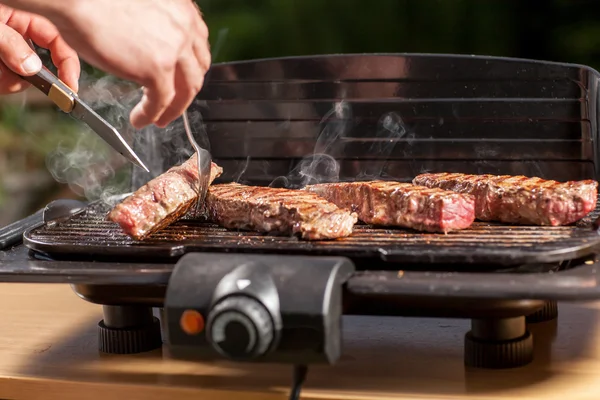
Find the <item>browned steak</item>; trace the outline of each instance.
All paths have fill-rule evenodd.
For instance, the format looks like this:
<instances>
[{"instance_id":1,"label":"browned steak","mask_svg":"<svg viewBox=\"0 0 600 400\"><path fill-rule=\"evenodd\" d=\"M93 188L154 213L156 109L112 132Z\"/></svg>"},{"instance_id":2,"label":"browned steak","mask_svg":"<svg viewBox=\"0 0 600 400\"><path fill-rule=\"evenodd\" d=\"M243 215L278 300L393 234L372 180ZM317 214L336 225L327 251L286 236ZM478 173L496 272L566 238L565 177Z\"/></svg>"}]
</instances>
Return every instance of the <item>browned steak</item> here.
<instances>
[{"instance_id":1,"label":"browned steak","mask_svg":"<svg viewBox=\"0 0 600 400\"><path fill-rule=\"evenodd\" d=\"M507 223L557 226L571 224L584 217L596 208L598 182L591 180L560 182L533 177L518 176L472 175L456 173L428 173L417 176L412 182L418 185L440 188L473 195L475 199L475 215L477 219L484 221L495 221Z\"/></svg>"},{"instance_id":2,"label":"browned steak","mask_svg":"<svg viewBox=\"0 0 600 400\"><path fill-rule=\"evenodd\" d=\"M376 225L404 227L427 232L446 232L468 228L474 221L474 199L470 196L439 189L416 186L409 183L403 183L388 181L366 181L362 182L332 183L308 185L305 190L317 194L340 207L356 212L360 220L368 224Z\"/></svg>"},{"instance_id":3,"label":"browned steak","mask_svg":"<svg viewBox=\"0 0 600 400\"><path fill-rule=\"evenodd\" d=\"M209 219L225 228L250 230L280 235L299 235L302 239L314 240L333 239L349 236L353 230L353 226L357 221L356 214L341 209L317 195L303 191L275 188L247 186L234 183L211 186L207 194L206 205Z\"/></svg>"},{"instance_id":4,"label":"browned steak","mask_svg":"<svg viewBox=\"0 0 600 400\"><path fill-rule=\"evenodd\" d=\"M108 216L109 220L118 223L125 233L136 240L141 240L174 222L186 214L192 204L197 200L198 180L197 157L195 153L191 158L182 164L174 167L150 181L113 208ZM222 168L212 162L209 184L223 172Z\"/></svg>"}]
</instances>

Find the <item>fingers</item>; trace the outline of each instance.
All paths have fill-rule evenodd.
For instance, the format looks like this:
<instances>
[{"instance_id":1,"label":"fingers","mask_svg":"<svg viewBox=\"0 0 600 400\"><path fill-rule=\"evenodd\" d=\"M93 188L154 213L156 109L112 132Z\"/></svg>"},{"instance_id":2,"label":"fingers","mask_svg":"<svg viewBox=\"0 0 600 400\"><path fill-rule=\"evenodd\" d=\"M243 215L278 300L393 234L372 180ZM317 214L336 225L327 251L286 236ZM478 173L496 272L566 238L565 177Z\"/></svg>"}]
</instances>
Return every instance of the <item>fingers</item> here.
<instances>
[{"instance_id":1,"label":"fingers","mask_svg":"<svg viewBox=\"0 0 600 400\"><path fill-rule=\"evenodd\" d=\"M196 2L192 2L197 12L198 16L195 21L196 21L196 27L197 33L201 38L208 39L209 35L209 31L207 26L203 18L203 14Z\"/></svg>"},{"instance_id":2,"label":"fingers","mask_svg":"<svg viewBox=\"0 0 600 400\"><path fill-rule=\"evenodd\" d=\"M41 60L29 46L25 40L20 34L10 27L0 23L0 59L3 63L0 63L0 94L5 95L19 92L30 86L21 76L28 76L33 75L41 70L42 66Z\"/></svg>"},{"instance_id":3,"label":"fingers","mask_svg":"<svg viewBox=\"0 0 600 400\"><path fill-rule=\"evenodd\" d=\"M0 23L0 59L8 69L21 76L30 76L39 72L42 67L42 62L35 52L31 49L21 34L10 27Z\"/></svg>"},{"instance_id":4,"label":"fingers","mask_svg":"<svg viewBox=\"0 0 600 400\"><path fill-rule=\"evenodd\" d=\"M177 65L175 73L175 96L171 104L156 123L157 127L164 127L174 120L181 116L190 105L203 86L205 75L211 64L211 55L209 50L208 37L208 30L201 18L197 18L195 25L195 33L194 38L191 43L191 49L183 53Z\"/></svg>"},{"instance_id":5,"label":"fingers","mask_svg":"<svg viewBox=\"0 0 600 400\"><path fill-rule=\"evenodd\" d=\"M131 114L131 123L136 129L153 123L159 127L164 127L182 115L192 102L204 84L204 77L211 64L211 56L208 41L208 30L199 12L194 23L188 44L184 46L173 70L166 73L159 68L154 68L155 74L150 85L145 84L144 96L140 102L133 110Z\"/></svg>"},{"instance_id":6,"label":"fingers","mask_svg":"<svg viewBox=\"0 0 600 400\"><path fill-rule=\"evenodd\" d=\"M5 95L12 94L23 91L28 88L30 84L17 75L6 66L0 63L0 95Z\"/></svg>"},{"instance_id":7,"label":"fingers","mask_svg":"<svg viewBox=\"0 0 600 400\"><path fill-rule=\"evenodd\" d=\"M56 53L51 51L53 62L58 68L58 78L62 81L75 92L78 92L79 88L79 80L80 76L81 68L80 62L78 57L71 58L71 57L65 59L59 60L54 59Z\"/></svg>"},{"instance_id":8,"label":"fingers","mask_svg":"<svg viewBox=\"0 0 600 400\"><path fill-rule=\"evenodd\" d=\"M28 23L17 18L11 19L10 24L22 35L30 38L38 45L49 50L51 55L53 64L57 67L59 78L68 86L76 92L78 91L81 67L77 53L68 45L59 33L58 29L48 20L37 16L30 19Z\"/></svg>"},{"instance_id":9,"label":"fingers","mask_svg":"<svg viewBox=\"0 0 600 400\"><path fill-rule=\"evenodd\" d=\"M183 55L176 68L174 80L175 90L175 97L165 112L155 124L159 127L164 127L177 118L182 115L184 111L188 108L202 86L204 78L204 74L203 69L199 66L195 56L192 52Z\"/></svg>"},{"instance_id":10,"label":"fingers","mask_svg":"<svg viewBox=\"0 0 600 400\"><path fill-rule=\"evenodd\" d=\"M192 47L197 59L200 66L204 69L204 74L210 67L212 60L210 49L210 45L208 40L209 36L209 31L207 26L203 19L201 18L202 14L198 5L194 1L193 3L200 17L196 19L195 27L196 33L196 37L193 43Z\"/></svg>"},{"instance_id":11,"label":"fingers","mask_svg":"<svg viewBox=\"0 0 600 400\"><path fill-rule=\"evenodd\" d=\"M203 70L203 75L207 72L210 67L212 61L212 57L210 52L208 40L202 40L198 41L194 41L193 45L193 49L194 53L199 65Z\"/></svg>"},{"instance_id":12,"label":"fingers","mask_svg":"<svg viewBox=\"0 0 600 400\"><path fill-rule=\"evenodd\" d=\"M172 70L163 73L155 75L154 79L145 87L143 96L140 102L133 109L130 116L130 122L137 130L143 127L156 122L170 105L175 95L174 82L174 71Z\"/></svg>"}]
</instances>

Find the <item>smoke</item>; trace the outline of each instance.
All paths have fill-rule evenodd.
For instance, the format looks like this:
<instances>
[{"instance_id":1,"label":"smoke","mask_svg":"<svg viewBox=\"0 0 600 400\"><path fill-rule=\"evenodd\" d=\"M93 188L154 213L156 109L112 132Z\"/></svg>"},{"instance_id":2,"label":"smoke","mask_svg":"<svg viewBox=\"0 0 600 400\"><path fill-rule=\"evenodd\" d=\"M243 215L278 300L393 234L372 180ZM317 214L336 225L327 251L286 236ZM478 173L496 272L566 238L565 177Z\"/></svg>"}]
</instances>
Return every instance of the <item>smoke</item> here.
<instances>
[{"instance_id":1,"label":"smoke","mask_svg":"<svg viewBox=\"0 0 600 400\"><path fill-rule=\"evenodd\" d=\"M127 165L127 161L107 144L82 122L76 122L78 133L75 137L70 137L62 142L53 150L47 154L46 165L53 178L57 181L68 185L71 190L91 201L98 200L107 201L112 196L127 191L130 180L129 172L123 167ZM140 90L134 86L118 80L112 76L106 76L96 80L82 72L79 97L117 129L130 144L135 132L129 121L129 113L141 96Z\"/></svg>"},{"instance_id":2,"label":"smoke","mask_svg":"<svg viewBox=\"0 0 600 400\"><path fill-rule=\"evenodd\" d=\"M384 175L385 162L392 154L394 148L398 142L402 140L407 144L404 155L410 157L411 147L415 137L414 133L409 132L401 117L394 112L386 113L379 119L374 135L357 137L350 137L349 134L353 127L353 116L350 104L344 101L335 104L333 108L325 115L319 124L324 126L317 139L312 153L302 158L298 164L285 176L280 176L274 179L269 186L274 187L297 188L312 184L338 182L342 173L339 159L347 155L347 146L354 145L360 146L370 142L369 146L365 149L361 149L361 159L374 159L375 162L361 164L357 172L352 174L352 179L366 180L379 179Z\"/></svg>"},{"instance_id":3,"label":"smoke","mask_svg":"<svg viewBox=\"0 0 600 400\"><path fill-rule=\"evenodd\" d=\"M313 153L302 158L295 168L290 171L287 176L280 176L276 178L270 183L269 187L299 188L311 184L323 182L339 182L340 166L335 156L343 139L350 129L352 121L352 111L350 106L346 101L342 101L335 104L333 108L324 116L320 122L324 127L317 138Z\"/></svg>"},{"instance_id":4,"label":"smoke","mask_svg":"<svg viewBox=\"0 0 600 400\"><path fill-rule=\"evenodd\" d=\"M152 178L162 173L173 165L180 164L189 158L194 153L185 133L184 123L182 118L178 118L163 129L158 128L152 125L145 128L138 132L135 138L135 147L143 149L143 154L137 154L141 157L145 157L144 161L150 172L149 177L145 172L135 171L147 178ZM191 110L192 106L188 110L188 118L190 122L192 133L197 142L201 147L210 151L210 145L207 134L200 111ZM194 104L200 103L200 101L195 99Z\"/></svg>"},{"instance_id":5,"label":"smoke","mask_svg":"<svg viewBox=\"0 0 600 400\"><path fill-rule=\"evenodd\" d=\"M223 28L218 31L217 36L216 42L212 50L212 58L213 60L217 60L224 46L229 32L229 28Z\"/></svg>"},{"instance_id":6,"label":"smoke","mask_svg":"<svg viewBox=\"0 0 600 400\"><path fill-rule=\"evenodd\" d=\"M162 173L167 169L188 159L193 153L184 131L183 119L179 118L164 129L152 125L140 130L134 129L129 120L131 111L141 98L142 92L138 86L109 75L98 79L81 71L79 97L117 129L146 165L150 173L130 164L125 158L115 151L94 132L82 122L76 120L77 133L62 142L46 156L46 165L53 178L58 182L68 185L71 190L90 201L110 202L115 195L129 192L136 187L134 179L143 183ZM196 139L202 148L210 149L208 138L199 111L188 111L188 116Z\"/></svg>"},{"instance_id":7,"label":"smoke","mask_svg":"<svg viewBox=\"0 0 600 400\"><path fill-rule=\"evenodd\" d=\"M47 166L53 178L57 181L68 185L73 192L90 200L106 199L123 191L125 183L123 177L120 182L115 182L107 187L103 186L106 182L115 178L115 169L117 162L113 159L105 147L96 136L87 131L83 131L73 147L63 143L47 155Z\"/></svg>"},{"instance_id":8,"label":"smoke","mask_svg":"<svg viewBox=\"0 0 600 400\"><path fill-rule=\"evenodd\" d=\"M366 152L364 156L376 158L379 162L370 163L358 174L357 179L361 180L378 179L382 177L385 169L385 162L389 159L396 144L404 137L406 145L402 156L407 159L412 159L412 147L415 136L414 132L409 133L400 115L394 112L390 112L385 114L379 119L376 130L375 135L369 139L373 142Z\"/></svg>"},{"instance_id":9,"label":"smoke","mask_svg":"<svg viewBox=\"0 0 600 400\"><path fill-rule=\"evenodd\" d=\"M250 163L251 157L247 155L245 164L242 167L235 175L234 182L240 183L243 175L246 171Z\"/></svg>"},{"instance_id":10,"label":"smoke","mask_svg":"<svg viewBox=\"0 0 600 400\"><path fill-rule=\"evenodd\" d=\"M99 79L81 70L79 96L119 131L131 146L145 149L137 153L150 170L149 174L131 164L101 139L82 122L74 121L78 133L62 141L46 155L46 167L56 181L68 185L71 190L91 201L98 200L106 201L114 195L132 191L134 176L145 181L163 172L167 168L192 156L191 147L187 141L182 141L183 125L181 119L164 129L153 126L137 131L129 124L129 113L141 97L141 90L138 86L111 76L106 76ZM56 74L56 68L53 64L48 50L41 48L35 48L47 68ZM48 138L42 138L32 132L28 132L33 146L46 152ZM213 54L223 48L229 29L223 29L218 32L218 39ZM189 112L191 126L203 128L200 112ZM208 148L208 139L205 131L201 129L193 134L204 148ZM25 108L27 100L24 94L21 108ZM55 142L51 140L53 147Z\"/></svg>"}]
</instances>

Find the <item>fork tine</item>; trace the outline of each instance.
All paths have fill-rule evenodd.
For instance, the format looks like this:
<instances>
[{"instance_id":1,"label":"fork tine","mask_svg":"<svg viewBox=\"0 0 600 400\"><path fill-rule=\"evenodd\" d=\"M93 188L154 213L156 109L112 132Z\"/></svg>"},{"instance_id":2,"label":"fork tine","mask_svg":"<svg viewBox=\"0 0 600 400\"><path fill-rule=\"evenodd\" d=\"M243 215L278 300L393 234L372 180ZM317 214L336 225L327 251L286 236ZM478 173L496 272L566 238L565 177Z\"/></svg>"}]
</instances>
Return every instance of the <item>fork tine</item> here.
<instances>
[{"instance_id":1,"label":"fork tine","mask_svg":"<svg viewBox=\"0 0 600 400\"><path fill-rule=\"evenodd\" d=\"M197 215L205 198L208 187L208 183L210 175L211 156L209 152L199 146L192 134L191 129L186 109L182 115L184 124L185 131L189 141L196 153L197 157L198 181L198 198L195 209Z\"/></svg>"}]
</instances>

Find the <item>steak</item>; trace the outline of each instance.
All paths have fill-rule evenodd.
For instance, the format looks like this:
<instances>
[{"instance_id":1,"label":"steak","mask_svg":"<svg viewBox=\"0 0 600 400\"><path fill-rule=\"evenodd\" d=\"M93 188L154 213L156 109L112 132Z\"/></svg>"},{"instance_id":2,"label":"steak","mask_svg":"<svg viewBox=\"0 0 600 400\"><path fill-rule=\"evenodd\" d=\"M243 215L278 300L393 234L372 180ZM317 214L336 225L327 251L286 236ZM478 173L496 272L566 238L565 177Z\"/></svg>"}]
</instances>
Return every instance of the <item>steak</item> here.
<instances>
[{"instance_id":1,"label":"steak","mask_svg":"<svg viewBox=\"0 0 600 400\"><path fill-rule=\"evenodd\" d=\"M435 188L430 188L404 183L388 181L367 181L361 182L330 183L310 185L303 189L318 195L342 208L356 212L362 222L373 225L404 227L427 232L446 232L468 228L474 221L474 199L470 196Z\"/></svg>"},{"instance_id":2,"label":"steak","mask_svg":"<svg viewBox=\"0 0 600 400\"><path fill-rule=\"evenodd\" d=\"M597 200L597 182L592 180L561 182L533 177L501 175L472 175L456 173L429 173L419 175L413 180L414 184L435 188L440 188L475 196L475 215L478 220L518 224L555 226L566 225L576 222L595 209Z\"/></svg>"},{"instance_id":3,"label":"steak","mask_svg":"<svg viewBox=\"0 0 600 400\"><path fill-rule=\"evenodd\" d=\"M313 240L334 239L348 236L352 233L354 224L358 221L356 214L339 208L321 197L307 192L277 188L247 186L235 183L210 186L205 203L207 217L212 221L226 228L249 230L279 235L299 235L302 239Z\"/></svg>"},{"instance_id":4,"label":"steak","mask_svg":"<svg viewBox=\"0 0 600 400\"><path fill-rule=\"evenodd\" d=\"M118 224L126 234L137 240L143 240L153 233L165 227L184 216L198 198L198 178L197 157L195 153L191 158L182 164L171 168L166 172L151 180L113 208L109 214L108 219ZM211 166L209 184L213 182L224 170L213 162Z\"/></svg>"}]
</instances>

